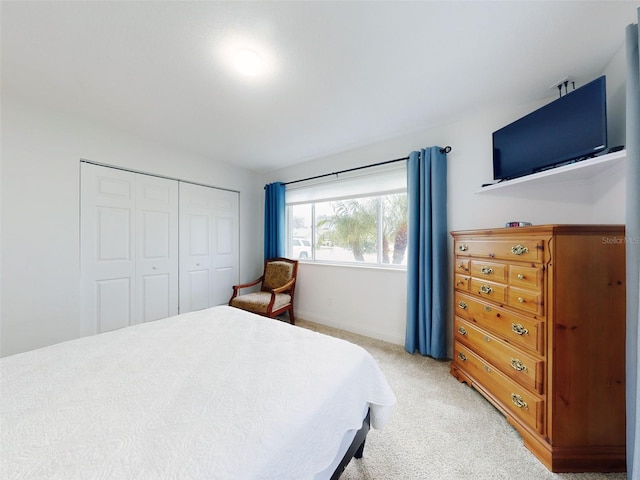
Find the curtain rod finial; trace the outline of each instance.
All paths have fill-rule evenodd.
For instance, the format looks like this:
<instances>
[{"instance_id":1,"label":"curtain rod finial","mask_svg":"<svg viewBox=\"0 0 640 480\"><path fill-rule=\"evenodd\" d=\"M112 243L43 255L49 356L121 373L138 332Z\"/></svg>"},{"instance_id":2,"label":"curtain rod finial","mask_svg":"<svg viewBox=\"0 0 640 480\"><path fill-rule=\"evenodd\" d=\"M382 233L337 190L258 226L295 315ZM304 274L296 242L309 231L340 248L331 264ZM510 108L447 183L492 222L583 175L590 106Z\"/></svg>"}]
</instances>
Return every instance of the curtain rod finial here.
<instances>
[{"instance_id":1,"label":"curtain rod finial","mask_svg":"<svg viewBox=\"0 0 640 480\"><path fill-rule=\"evenodd\" d=\"M451 152L452 148L451 146L446 146L440 150L441 153L445 153L446 154Z\"/></svg>"}]
</instances>

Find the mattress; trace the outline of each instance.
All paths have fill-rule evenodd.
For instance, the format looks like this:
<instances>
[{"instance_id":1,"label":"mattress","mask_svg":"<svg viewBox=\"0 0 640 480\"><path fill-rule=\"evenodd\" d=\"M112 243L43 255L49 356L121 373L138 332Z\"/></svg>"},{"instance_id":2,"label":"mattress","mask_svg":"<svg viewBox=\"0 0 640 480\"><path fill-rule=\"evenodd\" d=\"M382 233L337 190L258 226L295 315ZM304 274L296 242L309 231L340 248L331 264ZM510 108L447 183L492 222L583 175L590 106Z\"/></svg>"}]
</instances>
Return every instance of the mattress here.
<instances>
[{"instance_id":1,"label":"mattress","mask_svg":"<svg viewBox=\"0 0 640 480\"><path fill-rule=\"evenodd\" d=\"M67 342L0 359L1 417L0 473L3 478L111 479L116 478L255 479L320 478L338 455L343 439L362 426L363 411L369 408L372 428L382 429L389 417L395 398L381 370L368 352L354 344L227 306L220 306Z\"/></svg>"}]
</instances>

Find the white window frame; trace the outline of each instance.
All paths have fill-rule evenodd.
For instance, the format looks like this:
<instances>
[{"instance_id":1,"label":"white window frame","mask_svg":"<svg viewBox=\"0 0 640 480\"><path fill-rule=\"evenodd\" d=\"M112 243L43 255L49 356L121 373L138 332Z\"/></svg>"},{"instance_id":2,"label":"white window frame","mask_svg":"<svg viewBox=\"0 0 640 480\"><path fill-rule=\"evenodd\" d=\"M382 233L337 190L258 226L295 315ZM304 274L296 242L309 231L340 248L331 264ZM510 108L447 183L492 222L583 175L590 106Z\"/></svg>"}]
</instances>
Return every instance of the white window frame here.
<instances>
[{"instance_id":1,"label":"white window frame","mask_svg":"<svg viewBox=\"0 0 640 480\"><path fill-rule=\"evenodd\" d=\"M304 184L287 190L285 194L286 212L286 254L292 258L293 224L293 206L311 205L311 222L310 226L311 254L310 258L298 260L304 263L333 264L344 266L378 268L401 270L406 270L406 264L382 263L383 255L383 216L382 199L387 195L407 193L406 182L406 163L399 161L400 165L388 166L384 168L377 168L375 172L359 173L333 179ZM316 204L351 199L367 198L376 197L377 201L377 243L376 262L321 260L316 259L317 236L316 227Z\"/></svg>"}]
</instances>

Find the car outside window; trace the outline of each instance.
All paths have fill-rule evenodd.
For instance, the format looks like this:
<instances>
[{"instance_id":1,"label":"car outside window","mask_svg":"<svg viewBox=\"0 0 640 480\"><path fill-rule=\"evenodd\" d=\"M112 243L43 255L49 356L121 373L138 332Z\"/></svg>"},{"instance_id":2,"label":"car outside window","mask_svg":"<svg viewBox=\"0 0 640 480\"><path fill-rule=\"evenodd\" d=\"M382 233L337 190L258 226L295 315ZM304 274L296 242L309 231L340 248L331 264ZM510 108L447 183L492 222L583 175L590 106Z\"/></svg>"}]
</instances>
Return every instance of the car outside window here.
<instances>
[{"instance_id":1,"label":"car outside window","mask_svg":"<svg viewBox=\"0 0 640 480\"><path fill-rule=\"evenodd\" d=\"M292 241L292 257L299 259L310 259L312 255L311 250L311 243L309 240L301 238L294 238Z\"/></svg>"}]
</instances>

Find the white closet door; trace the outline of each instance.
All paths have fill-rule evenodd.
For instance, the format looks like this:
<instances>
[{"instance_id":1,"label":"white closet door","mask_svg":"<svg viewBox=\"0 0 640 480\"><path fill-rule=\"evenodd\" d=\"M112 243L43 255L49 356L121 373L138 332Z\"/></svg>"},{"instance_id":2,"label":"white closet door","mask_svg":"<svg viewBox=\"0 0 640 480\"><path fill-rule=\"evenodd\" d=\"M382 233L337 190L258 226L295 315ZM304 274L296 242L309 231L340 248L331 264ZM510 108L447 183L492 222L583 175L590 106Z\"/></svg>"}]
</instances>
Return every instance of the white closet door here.
<instances>
[{"instance_id":1,"label":"white closet door","mask_svg":"<svg viewBox=\"0 0 640 480\"><path fill-rule=\"evenodd\" d=\"M136 274L137 322L143 322L156 320L178 314L178 181L140 174L136 174Z\"/></svg>"},{"instance_id":2,"label":"white closet door","mask_svg":"<svg viewBox=\"0 0 640 480\"><path fill-rule=\"evenodd\" d=\"M81 163L81 325L83 336L116 329L135 323L135 222L135 176L131 173L90 164Z\"/></svg>"},{"instance_id":3,"label":"white closet door","mask_svg":"<svg viewBox=\"0 0 640 480\"><path fill-rule=\"evenodd\" d=\"M138 323L165 318L178 313L178 185L177 181L82 162L81 168L81 326L83 335L105 332Z\"/></svg>"},{"instance_id":4,"label":"white closet door","mask_svg":"<svg viewBox=\"0 0 640 480\"><path fill-rule=\"evenodd\" d=\"M214 229L212 254L213 270L213 305L227 304L232 294L232 286L239 283L239 194L236 192L214 189L213 196L213 221Z\"/></svg>"},{"instance_id":5,"label":"white closet door","mask_svg":"<svg viewBox=\"0 0 640 480\"><path fill-rule=\"evenodd\" d=\"M203 309L217 305L226 304L231 296L232 285L237 283L239 278L238 237L238 193L188 183L180 182L180 313Z\"/></svg>"},{"instance_id":6,"label":"white closet door","mask_svg":"<svg viewBox=\"0 0 640 480\"><path fill-rule=\"evenodd\" d=\"M100 333L138 323L160 319L181 313L227 303L234 285L239 281L239 193L95 165L83 162L81 166L81 324L83 335Z\"/></svg>"},{"instance_id":7,"label":"white closet door","mask_svg":"<svg viewBox=\"0 0 640 480\"><path fill-rule=\"evenodd\" d=\"M202 186L181 182L179 186L180 250L180 313L204 309L212 305L211 240L211 189Z\"/></svg>"}]
</instances>

